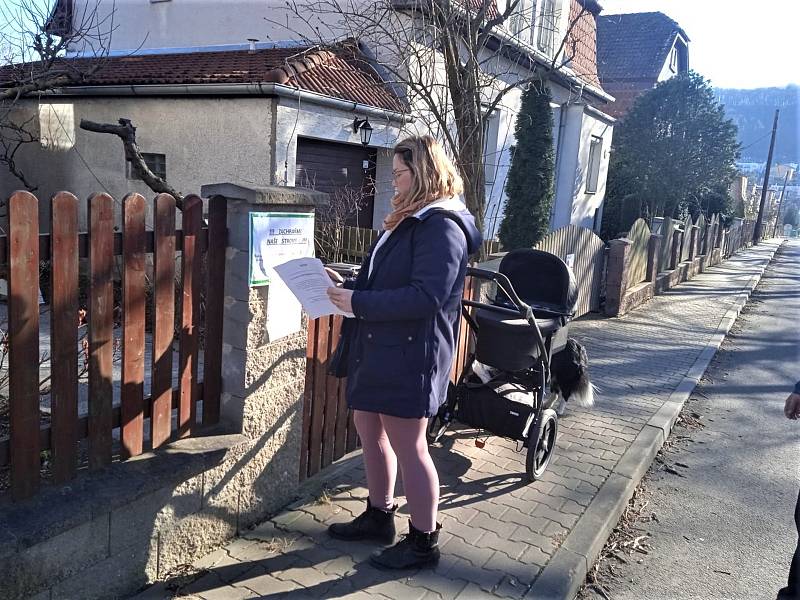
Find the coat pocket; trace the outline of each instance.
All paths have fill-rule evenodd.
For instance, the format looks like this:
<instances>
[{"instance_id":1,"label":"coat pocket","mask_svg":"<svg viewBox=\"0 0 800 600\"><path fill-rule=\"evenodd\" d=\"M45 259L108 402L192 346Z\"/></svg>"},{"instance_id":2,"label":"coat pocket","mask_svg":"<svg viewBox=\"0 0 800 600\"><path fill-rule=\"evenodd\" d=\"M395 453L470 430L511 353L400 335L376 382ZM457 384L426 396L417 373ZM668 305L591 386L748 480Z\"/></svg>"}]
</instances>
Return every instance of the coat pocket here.
<instances>
[{"instance_id":1,"label":"coat pocket","mask_svg":"<svg viewBox=\"0 0 800 600\"><path fill-rule=\"evenodd\" d=\"M409 375L422 373L425 355L425 341L419 334L416 328L398 328L395 324L387 326L374 326L365 328L363 336L363 355L362 368L370 379L374 377L384 377L388 375L390 379L392 374L401 373Z\"/></svg>"}]
</instances>

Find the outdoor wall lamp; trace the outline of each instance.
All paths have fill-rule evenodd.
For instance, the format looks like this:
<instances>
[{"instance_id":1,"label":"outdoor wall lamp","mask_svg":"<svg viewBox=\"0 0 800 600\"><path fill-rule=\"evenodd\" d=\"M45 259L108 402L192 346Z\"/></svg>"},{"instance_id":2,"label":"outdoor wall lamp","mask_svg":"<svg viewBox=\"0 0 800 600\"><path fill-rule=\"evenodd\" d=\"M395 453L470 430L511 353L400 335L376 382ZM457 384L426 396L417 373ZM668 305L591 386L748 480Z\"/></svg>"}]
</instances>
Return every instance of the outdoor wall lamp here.
<instances>
[{"instance_id":1,"label":"outdoor wall lamp","mask_svg":"<svg viewBox=\"0 0 800 600\"><path fill-rule=\"evenodd\" d=\"M353 133L360 132L361 142L363 146L368 146L370 142L373 128L369 122L368 118L360 119L356 117L353 122Z\"/></svg>"}]
</instances>

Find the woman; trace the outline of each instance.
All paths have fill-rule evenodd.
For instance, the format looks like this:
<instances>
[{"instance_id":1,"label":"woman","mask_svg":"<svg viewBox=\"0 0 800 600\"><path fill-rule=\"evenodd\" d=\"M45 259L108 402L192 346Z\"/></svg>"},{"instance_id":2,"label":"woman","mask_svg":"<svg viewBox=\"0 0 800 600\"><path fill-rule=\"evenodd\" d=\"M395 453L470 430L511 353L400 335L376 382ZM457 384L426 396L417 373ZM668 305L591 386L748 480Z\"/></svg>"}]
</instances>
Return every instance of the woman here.
<instances>
[{"instance_id":1,"label":"woman","mask_svg":"<svg viewBox=\"0 0 800 600\"><path fill-rule=\"evenodd\" d=\"M330 536L346 540L370 539L389 544L394 540L394 488L399 463L411 517L407 537L372 557L371 562L382 568L404 568L434 566L439 560L437 510L439 495L439 478L429 452L425 433L428 417L435 415L446 395L460 318L460 306L468 257L479 248L482 238L459 195L464 191L461 179L438 143L430 135L403 140L394 149L392 178L395 191L391 213L384 219L383 232L365 260L358 277L328 291L332 301L340 309L355 314L354 327L350 327L347 363L347 398L362 445L369 495L365 512L351 522L330 525Z\"/></svg>"}]
</instances>

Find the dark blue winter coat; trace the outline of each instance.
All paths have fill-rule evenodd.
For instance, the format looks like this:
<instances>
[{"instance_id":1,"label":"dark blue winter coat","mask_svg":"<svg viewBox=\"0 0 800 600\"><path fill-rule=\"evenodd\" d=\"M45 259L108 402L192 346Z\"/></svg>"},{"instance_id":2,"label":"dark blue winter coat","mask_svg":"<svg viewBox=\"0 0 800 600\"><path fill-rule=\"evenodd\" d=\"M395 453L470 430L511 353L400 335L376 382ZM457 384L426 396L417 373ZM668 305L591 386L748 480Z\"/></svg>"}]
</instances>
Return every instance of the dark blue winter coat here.
<instances>
[{"instance_id":1,"label":"dark blue winter coat","mask_svg":"<svg viewBox=\"0 0 800 600\"><path fill-rule=\"evenodd\" d=\"M370 276L369 267L372 251L365 259L358 277L344 285L355 290L352 299L353 312L356 318L351 333L347 375L347 401L350 408L409 418L435 415L446 395L460 320L460 309L468 256L479 248L482 238L469 211L449 212L453 218L446 216L444 210L434 208L419 216L405 218L377 250Z\"/></svg>"}]
</instances>

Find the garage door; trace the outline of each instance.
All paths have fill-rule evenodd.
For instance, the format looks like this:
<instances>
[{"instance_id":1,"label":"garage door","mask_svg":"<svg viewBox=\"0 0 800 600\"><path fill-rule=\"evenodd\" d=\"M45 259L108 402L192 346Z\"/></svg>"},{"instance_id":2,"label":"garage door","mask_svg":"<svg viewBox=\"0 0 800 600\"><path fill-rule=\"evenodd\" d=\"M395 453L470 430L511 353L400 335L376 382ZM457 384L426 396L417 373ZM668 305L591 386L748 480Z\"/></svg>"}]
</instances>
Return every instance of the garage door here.
<instances>
[{"instance_id":1,"label":"garage door","mask_svg":"<svg viewBox=\"0 0 800 600\"><path fill-rule=\"evenodd\" d=\"M325 192L331 194L333 201L343 205L351 205L354 209L346 220L348 225L366 228L372 228L374 201L374 183L376 150L360 146L300 138L298 142L296 165L296 185Z\"/></svg>"}]
</instances>

